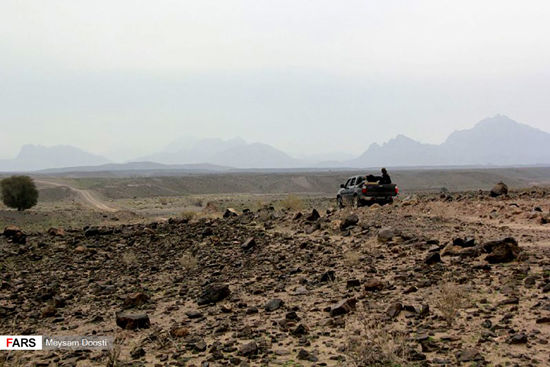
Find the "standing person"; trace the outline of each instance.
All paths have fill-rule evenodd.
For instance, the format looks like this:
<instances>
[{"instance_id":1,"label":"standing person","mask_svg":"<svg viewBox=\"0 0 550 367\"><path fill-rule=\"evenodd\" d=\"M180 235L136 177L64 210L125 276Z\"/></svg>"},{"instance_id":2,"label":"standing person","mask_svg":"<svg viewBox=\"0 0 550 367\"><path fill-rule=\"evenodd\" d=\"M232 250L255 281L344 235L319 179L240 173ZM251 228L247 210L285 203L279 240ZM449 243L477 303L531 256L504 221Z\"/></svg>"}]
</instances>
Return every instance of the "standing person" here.
<instances>
[{"instance_id":1,"label":"standing person","mask_svg":"<svg viewBox=\"0 0 550 367\"><path fill-rule=\"evenodd\" d=\"M381 169L382 175L382 176L380 180L379 179L379 184L391 184L392 182L390 177L388 174L386 169L384 168Z\"/></svg>"}]
</instances>

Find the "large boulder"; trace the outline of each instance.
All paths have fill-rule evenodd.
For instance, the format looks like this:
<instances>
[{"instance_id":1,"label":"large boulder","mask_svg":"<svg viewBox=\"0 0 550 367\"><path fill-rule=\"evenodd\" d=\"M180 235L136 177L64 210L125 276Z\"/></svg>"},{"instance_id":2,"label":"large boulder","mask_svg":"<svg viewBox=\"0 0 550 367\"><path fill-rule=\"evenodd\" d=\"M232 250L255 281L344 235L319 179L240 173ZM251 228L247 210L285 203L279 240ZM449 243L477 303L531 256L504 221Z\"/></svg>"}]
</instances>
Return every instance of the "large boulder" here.
<instances>
[{"instance_id":1,"label":"large boulder","mask_svg":"<svg viewBox=\"0 0 550 367\"><path fill-rule=\"evenodd\" d=\"M492 264L510 262L518 258L519 254L521 251L516 240L511 237L509 237L502 240L488 242L483 245L483 250L489 254L485 258L486 261Z\"/></svg>"},{"instance_id":2,"label":"large boulder","mask_svg":"<svg viewBox=\"0 0 550 367\"><path fill-rule=\"evenodd\" d=\"M501 182L499 182L491 189L490 194L493 197L497 197L499 196L508 194L508 187L505 183Z\"/></svg>"}]
</instances>

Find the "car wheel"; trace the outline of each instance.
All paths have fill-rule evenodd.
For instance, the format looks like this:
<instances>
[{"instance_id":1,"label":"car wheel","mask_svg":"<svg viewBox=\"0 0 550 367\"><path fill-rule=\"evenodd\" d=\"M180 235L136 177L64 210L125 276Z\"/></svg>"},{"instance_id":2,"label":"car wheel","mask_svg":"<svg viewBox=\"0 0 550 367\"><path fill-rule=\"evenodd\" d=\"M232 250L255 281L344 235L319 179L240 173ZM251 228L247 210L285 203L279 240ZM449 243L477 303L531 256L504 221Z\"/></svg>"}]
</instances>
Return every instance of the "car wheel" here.
<instances>
[{"instance_id":1,"label":"car wheel","mask_svg":"<svg viewBox=\"0 0 550 367\"><path fill-rule=\"evenodd\" d=\"M337 202L338 208L343 208L344 206L343 201L341 196L337 196Z\"/></svg>"}]
</instances>

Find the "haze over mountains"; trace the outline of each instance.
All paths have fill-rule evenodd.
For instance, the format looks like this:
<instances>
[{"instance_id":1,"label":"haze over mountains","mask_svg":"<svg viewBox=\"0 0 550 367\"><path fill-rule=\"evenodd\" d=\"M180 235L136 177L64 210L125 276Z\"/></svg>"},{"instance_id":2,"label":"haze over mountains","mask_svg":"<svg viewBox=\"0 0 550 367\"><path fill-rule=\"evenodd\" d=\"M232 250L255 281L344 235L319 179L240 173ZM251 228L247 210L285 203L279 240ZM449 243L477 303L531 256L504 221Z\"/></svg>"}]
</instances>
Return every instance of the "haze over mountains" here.
<instances>
[{"instance_id":1,"label":"haze over mountains","mask_svg":"<svg viewBox=\"0 0 550 367\"><path fill-rule=\"evenodd\" d=\"M56 168L76 166L95 166L109 163L109 159L87 152L75 147L63 145L48 147L37 145L24 145L15 159L6 159L0 160L0 171L32 171L50 168Z\"/></svg>"},{"instance_id":2,"label":"haze over mountains","mask_svg":"<svg viewBox=\"0 0 550 367\"><path fill-rule=\"evenodd\" d=\"M196 168L217 170L226 167L245 169L272 168L302 168L371 167L386 166L390 167L423 166L528 165L550 165L550 134L512 120L505 116L497 115L479 122L473 128L454 132L441 144L424 144L404 136L400 135L381 145L374 143L362 154L354 159L342 160L343 154L308 156L305 152L305 158L298 159L267 144L259 143L248 143L240 138L226 140L213 138L194 141L187 139L170 144L161 152L142 157L125 164L112 164L105 158L68 146L43 147L30 145L24 146L16 159L0 160L0 171L28 171L57 168L92 166L80 169L89 171L98 170L130 170L155 168L182 169ZM345 131L341 137L345 141Z\"/></svg>"}]
</instances>

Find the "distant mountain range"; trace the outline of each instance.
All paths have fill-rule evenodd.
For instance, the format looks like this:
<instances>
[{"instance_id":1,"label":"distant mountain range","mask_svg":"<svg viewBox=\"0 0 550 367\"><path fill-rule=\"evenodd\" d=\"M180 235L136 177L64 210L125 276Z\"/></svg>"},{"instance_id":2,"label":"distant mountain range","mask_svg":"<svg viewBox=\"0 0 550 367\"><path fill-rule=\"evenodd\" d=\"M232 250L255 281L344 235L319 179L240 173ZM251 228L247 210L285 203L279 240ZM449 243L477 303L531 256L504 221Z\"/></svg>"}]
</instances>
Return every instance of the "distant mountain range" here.
<instances>
[{"instance_id":1,"label":"distant mountain range","mask_svg":"<svg viewBox=\"0 0 550 367\"><path fill-rule=\"evenodd\" d=\"M327 154L298 159L265 143L248 143L240 138L227 140L219 139L205 139L196 141L188 139L172 143L161 152L139 158L129 163L115 164L100 156L92 154L71 146L59 146L49 147L26 145L15 159L0 160L0 171L30 171L51 169L47 171L89 171L162 170L223 171L230 168L249 169L344 168L427 166L526 165L550 165L550 134L514 121L503 115L497 115L479 122L473 128L454 132L441 144L424 144L402 135L396 137L381 145L374 143L359 157L352 159L345 159L347 155Z\"/></svg>"},{"instance_id":2,"label":"distant mountain range","mask_svg":"<svg viewBox=\"0 0 550 367\"><path fill-rule=\"evenodd\" d=\"M347 162L351 167L370 167L383 165L390 166L438 166L483 165L523 165L550 164L550 134L548 133L514 121L503 115L498 115L478 122L473 128L454 132L441 145L424 144L400 135L381 146L373 143L359 158Z\"/></svg>"},{"instance_id":3,"label":"distant mountain range","mask_svg":"<svg viewBox=\"0 0 550 367\"><path fill-rule=\"evenodd\" d=\"M8 159L0 160L0 171L33 171L48 168L59 168L75 166L94 166L109 163L109 160L101 156L86 152L76 147L62 145L49 147L38 145L24 145L21 149L17 157L13 159Z\"/></svg>"},{"instance_id":4,"label":"distant mountain range","mask_svg":"<svg viewBox=\"0 0 550 367\"><path fill-rule=\"evenodd\" d=\"M290 156L282 151L275 148L269 145L260 143L248 143L240 138L236 138L228 140L212 138L196 141L174 150L174 144L172 144L163 152L139 158L139 161L151 161L166 164L194 164L205 163L236 168L293 168L299 166L304 166L301 161Z\"/></svg>"}]
</instances>

